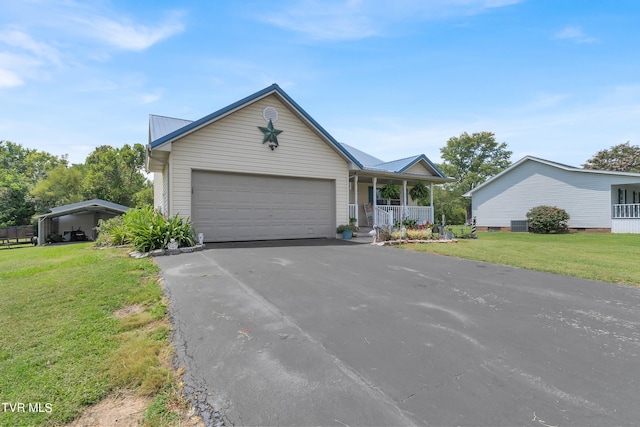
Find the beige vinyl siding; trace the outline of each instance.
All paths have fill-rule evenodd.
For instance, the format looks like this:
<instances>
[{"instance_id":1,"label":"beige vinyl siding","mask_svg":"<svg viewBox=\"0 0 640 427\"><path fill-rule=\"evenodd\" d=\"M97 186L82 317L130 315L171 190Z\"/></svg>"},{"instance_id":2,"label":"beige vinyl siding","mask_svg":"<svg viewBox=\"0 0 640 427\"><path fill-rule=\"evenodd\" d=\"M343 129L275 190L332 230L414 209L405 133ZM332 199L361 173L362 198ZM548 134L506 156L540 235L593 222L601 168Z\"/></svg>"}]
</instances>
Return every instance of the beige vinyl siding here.
<instances>
[{"instance_id":1,"label":"beige vinyl siding","mask_svg":"<svg viewBox=\"0 0 640 427\"><path fill-rule=\"evenodd\" d=\"M336 224L346 223L348 219L348 163L323 140L307 126L275 96L271 95L247 106L173 143L170 162L171 192L170 209L172 214L191 216L191 171L195 170L246 173L292 177L302 177L335 180L336 196ZM272 151L267 144L262 144L263 133L257 127L267 125L262 116L262 111L267 106L274 106L280 115L273 127L283 131L278 137L279 146Z\"/></svg>"},{"instance_id":2,"label":"beige vinyl siding","mask_svg":"<svg viewBox=\"0 0 640 427\"><path fill-rule=\"evenodd\" d=\"M162 173L158 172L153 172L153 186L154 202L153 204L154 208L158 208L162 209L163 205L162 203L164 192L164 178Z\"/></svg>"},{"instance_id":3,"label":"beige vinyl siding","mask_svg":"<svg viewBox=\"0 0 640 427\"><path fill-rule=\"evenodd\" d=\"M402 173L414 174L418 175L433 176L430 171L427 170L421 163L417 163L406 170Z\"/></svg>"}]
</instances>

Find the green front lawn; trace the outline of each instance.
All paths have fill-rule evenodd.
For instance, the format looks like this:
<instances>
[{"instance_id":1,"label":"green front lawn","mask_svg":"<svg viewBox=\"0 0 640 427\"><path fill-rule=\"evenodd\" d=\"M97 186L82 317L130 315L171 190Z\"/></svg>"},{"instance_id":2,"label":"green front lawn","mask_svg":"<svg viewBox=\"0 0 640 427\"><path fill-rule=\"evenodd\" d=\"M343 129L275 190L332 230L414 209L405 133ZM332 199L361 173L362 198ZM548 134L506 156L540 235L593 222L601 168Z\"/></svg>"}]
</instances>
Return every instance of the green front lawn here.
<instances>
[{"instance_id":1,"label":"green front lawn","mask_svg":"<svg viewBox=\"0 0 640 427\"><path fill-rule=\"evenodd\" d=\"M405 245L399 246L406 249L476 260L591 279L636 286L640 286L640 235L579 233L563 234L540 234L497 232L478 232L478 240L459 240L457 244L437 244Z\"/></svg>"},{"instance_id":2,"label":"green front lawn","mask_svg":"<svg viewBox=\"0 0 640 427\"><path fill-rule=\"evenodd\" d=\"M89 405L96 403L116 389L129 389L149 395L154 395L172 384L172 370L161 364L162 354L168 346L169 327L166 317L166 307L162 301L162 291L156 279L158 268L148 259L130 259L123 249L94 250L88 243L43 247L17 247L0 251L0 425L58 425L70 421ZM118 309L135 304L143 308L143 312L121 319L113 315ZM123 349L128 354L136 354L135 362L123 356Z\"/></svg>"}]
</instances>

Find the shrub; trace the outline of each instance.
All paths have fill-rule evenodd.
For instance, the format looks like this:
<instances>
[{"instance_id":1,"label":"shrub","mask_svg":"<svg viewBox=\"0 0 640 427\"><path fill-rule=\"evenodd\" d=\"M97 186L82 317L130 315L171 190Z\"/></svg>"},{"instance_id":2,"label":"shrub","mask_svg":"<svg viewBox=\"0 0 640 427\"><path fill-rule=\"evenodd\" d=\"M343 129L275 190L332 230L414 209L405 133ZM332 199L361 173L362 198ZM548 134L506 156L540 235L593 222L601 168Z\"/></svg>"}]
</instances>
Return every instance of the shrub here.
<instances>
[{"instance_id":1,"label":"shrub","mask_svg":"<svg viewBox=\"0 0 640 427\"><path fill-rule=\"evenodd\" d=\"M401 221L395 221L394 224L394 228L399 228L403 227L408 228L414 228L418 227L418 225L417 220L408 218L406 218Z\"/></svg>"},{"instance_id":2,"label":"shrub","mask_svg":"<svg viewBox=\"0 0 640 427\"><path fill-rule=\"evenodd\" d=\"M429 240L432 236L432 232L431 228L424 228L420 229L407 229L404 238L410 240ZM399 240L401 237L401 231L393 231L390 236L392 240Z\"/></svg>"},{"instance_id":3,"label":"shrub","mask_svg":"<svg viewBox=\"0 0 640 427\"><path fill-rule=\"evenodd\" d=\"M535 233L563 232L567 230L567 224L570 217L568 213L563 209L553 206L543 206L545 205L532 208L526 215L528 222L529 230Z\"/></svg>"},{"instance_id":4,"label":"shrub","mask_svg":"<svg viewBox=\"0 0 640 427\"><path fill-rule=\"evenodd\" d=\"M432 236L432 229L430 228L425 228L423 229L413 229L407 230L406 234L408 239L413 240L426 240L431 238Z\"/></svg>"},{"instance_id":5,"label":"shrub","mask_svg":"<svg viewBox=\"0 0 640 427\"><path fill-rule=\"evenodd\" d=\"M125 225L130 242L134 247L137 250L146 252L161 248L165 248L171 239L175 239L179 246L192 246L195 242L193 236L193 229L189 219L184 219L178 216L171 217L166 219L157 211L149 206L128 210L123 216Z\"/></svg>"},{"instance_id":6,"label":"shrub","mask_svg":"<svg viewBox=\"0 0 640 427\"><path fill-rule=\"evenodd\" d=\"M106 220L99 220L97 229L98 233L98 236L96 240L96 245L101 246L114 246L123 245L128 243L127 233L122 216L117 216Z\"/></svg>"}]
</instances>

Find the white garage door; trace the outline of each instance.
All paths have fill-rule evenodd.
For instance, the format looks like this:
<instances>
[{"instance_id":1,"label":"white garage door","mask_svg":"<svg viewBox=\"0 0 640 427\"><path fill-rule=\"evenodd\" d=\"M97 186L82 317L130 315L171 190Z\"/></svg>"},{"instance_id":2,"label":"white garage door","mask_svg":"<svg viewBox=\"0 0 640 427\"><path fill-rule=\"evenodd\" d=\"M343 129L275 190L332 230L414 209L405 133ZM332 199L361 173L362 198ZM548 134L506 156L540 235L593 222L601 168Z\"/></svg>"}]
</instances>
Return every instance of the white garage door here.
<instances>
[{"instance_id":1,"label":"white garage door","mask_svg":"<svg viewBox=\"0 0 640 427\"><path fill-rule=\"evenodd\" d=\"M333 181L296 178L205 172L196 170L192 174L192 220L197 231L203 233L207 242L285 239L314 238L335 238L335 185Z\"/></svg>"}]
</instances>

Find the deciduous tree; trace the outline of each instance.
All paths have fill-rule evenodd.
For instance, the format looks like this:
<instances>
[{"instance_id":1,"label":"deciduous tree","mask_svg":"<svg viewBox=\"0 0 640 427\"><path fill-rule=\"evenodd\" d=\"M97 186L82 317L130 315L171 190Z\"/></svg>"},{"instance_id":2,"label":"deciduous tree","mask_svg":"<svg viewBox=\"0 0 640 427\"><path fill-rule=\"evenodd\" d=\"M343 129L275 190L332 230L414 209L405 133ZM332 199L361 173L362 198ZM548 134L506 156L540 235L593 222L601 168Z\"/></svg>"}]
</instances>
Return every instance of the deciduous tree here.
<instances>
[{"instance_id":1,"label":"deciduous tree","mask_svg":"<svg viewBox=\"0 0 640 427\"><path fill-rule=\"evenodd\" d=\"M38 181L45 177L49 171L59 165L67 165L66 156L59 157L46 152L26 148L15 142L0 140L0 226L30 224L33 216L36 212L36 201L30 193Z\"/></svg>"},{"instance_id":2,"label":"deciduous tree","mask_svg":"<svg viewBox=\"0 0 640 427\"><path fill-rule=\"evenodd\" d=\"M583 165L585 169L608 170L612 171L633 172L640 172L640 146L634 145L630 145L630 140L625 143L613 146L608 149L602 150L598 152Z\"/></svg>"},{"instance_id":3,"label":"deciduous tree","mask_svg":"<svg viewBox=\"0 0 640 427\"><path fill-rule=\"evenodd\" d=\"M498 143L493 132L478 132L470 135L466 132L457 137L453 137L448 140L446 146L440 149L443 162L439 167L447 176L457 179L455 183L444 185L442 189L451 194L441 196L444 203L452 204L454 199L456 205L463 194L472 189L490 177L495 175L509 166L512 152L508 150L506 142ZM467 211L467 216L470 216L471 204L471 199L463 199L461 204ZM454 210L456 206L443 206L442 210Z\"/></svg>"}]
</instances>

